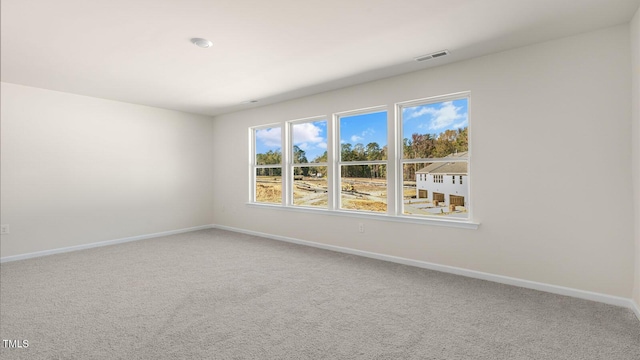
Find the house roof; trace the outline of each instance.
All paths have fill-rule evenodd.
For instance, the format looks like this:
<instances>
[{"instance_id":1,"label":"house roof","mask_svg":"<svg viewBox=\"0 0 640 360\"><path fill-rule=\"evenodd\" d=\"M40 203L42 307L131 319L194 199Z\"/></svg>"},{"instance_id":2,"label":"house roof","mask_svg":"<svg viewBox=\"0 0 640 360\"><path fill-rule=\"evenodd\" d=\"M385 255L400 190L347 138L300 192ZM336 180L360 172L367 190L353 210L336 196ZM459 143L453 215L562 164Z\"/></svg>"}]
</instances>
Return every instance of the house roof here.
<instances>
[{"instance_id":1,"label":"house roof","mask_svg":"<svg viewBox=\"0 0 640 360\"><path fill-rule=\"evenodd\" d=\"M418 171L415 173L426 174L465 174L465 176L468 172L468 165L467 161L453 161L449 162L434 162ZM468 152L459 152L461 153L452 154L444 158L446 159L453 159L465 157L468 155Z\"/></svg>"},{"instance_id":2,"label":"house roof","mask_svg":"<svg viewBox=\"0 0 640 360\"><path fill-rule=\"evenodd\" d=\"M467 161L455 161L459 158L465 158L469 155L469 151L463 151L458 153L448 155L443 159L451 159L451 162L436 162L432 163L417 171L416 170L416 174L464 174L466 175L468 171L467 168Z\"/></svg>"},{"instance_id":3,"label":"house roof","mask_svg":"<svg viewBox=\"0 0 640 360\"><path fill-rule=\"evenodd\" d=\"M464 162L441 162L433 163L415 173L428 174L439 174L462 175L466 175L468 172L468 165L466 161Z\"/></svg>"}]
</instances>

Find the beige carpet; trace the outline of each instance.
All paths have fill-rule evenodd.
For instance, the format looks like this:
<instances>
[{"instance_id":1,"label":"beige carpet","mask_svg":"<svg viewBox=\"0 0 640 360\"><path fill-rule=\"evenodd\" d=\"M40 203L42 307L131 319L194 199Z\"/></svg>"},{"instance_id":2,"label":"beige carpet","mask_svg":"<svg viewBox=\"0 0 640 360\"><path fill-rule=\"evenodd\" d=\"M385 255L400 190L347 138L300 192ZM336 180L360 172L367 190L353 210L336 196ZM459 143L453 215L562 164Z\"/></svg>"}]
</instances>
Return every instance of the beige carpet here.
<instances>
[{"instance_id":1,"label":"beige carpet","mask_svg":"<svg viewBox=\"0 0 640 360\"><path fill-rule=\"evenodd\" d=\"M196 232L15 262L0 264L0 335L3 339L28 340L28 348L1 348L1 359L493 359L640 359L640 323L628 309L416 268L218 230L205 230Z\"/></svg>"}]
</instances>

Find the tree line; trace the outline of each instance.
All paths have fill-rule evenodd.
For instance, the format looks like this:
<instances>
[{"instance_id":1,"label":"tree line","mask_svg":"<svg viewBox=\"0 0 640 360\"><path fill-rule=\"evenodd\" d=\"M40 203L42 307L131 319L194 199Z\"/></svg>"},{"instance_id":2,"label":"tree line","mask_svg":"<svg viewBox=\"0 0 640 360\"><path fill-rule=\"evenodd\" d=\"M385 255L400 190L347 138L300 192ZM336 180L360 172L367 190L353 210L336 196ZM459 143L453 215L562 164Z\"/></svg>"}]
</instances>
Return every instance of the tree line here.
<instances>
[{"instance_id":1,"label":"tree line","mask_svg":"<svg viewBox=\"0 0 640 360\"><path fill-rule=\"evenodd\" d=\"M464 152L468 151L468 127L455 130L446 130L438 135L430 134L412 134L411 138L403 138L404 158L412 159L423 158L439 158L460 152Z\"/></svg>"},{"instance_id":2,"label":"tree line","mask_svg":"<svg viewBox=\"0 0 640 360\"><path fill-rule=\"evenodd\" d=\"M468 127L464 127L456 130L446 130L438 135L430 134L412 134L411 138L403 138L403 157L406 159L418 159L441 158L454 154L468 151ZM403 179L412 181L416 179L415 173L421 169L422 164L408 164L403 170Z\"/></svg>"},{"instance_id":3,"label":"tree line","mask_svg":"<svg viewBox=\"0 0 640 360\"><path fill-rule=\"evenodd\" d=\"M447 130L439 134L412 134L410 138L403 138L403 158L408 159L424 159L445 157L457 153L468 151L468 127L455 130ZM353 145L349 143L341 143L341 161L374 161L387 159L387 146L380 147L379 143L371 142L366 145L359 143ZM357 165L345 166L341 169L343 177L380 178L386 178L386 167L382 164L372 164L370 165ZM328 159L327 151L316 157L309 163L306 152L296 145L293 146L293 163L300 164L327 163ZM261 165L273 164L277 165L281 164L282 156L280 150L270 150L266 153L256 154L256 164ZM326 166L312 166L294 167L294 175L326 177ZM257 169L257 176L281 176L281 168ZM404 180L415 179L415 172L420 170L418 163L404 169Z\"/></svg>"}]
</instances>

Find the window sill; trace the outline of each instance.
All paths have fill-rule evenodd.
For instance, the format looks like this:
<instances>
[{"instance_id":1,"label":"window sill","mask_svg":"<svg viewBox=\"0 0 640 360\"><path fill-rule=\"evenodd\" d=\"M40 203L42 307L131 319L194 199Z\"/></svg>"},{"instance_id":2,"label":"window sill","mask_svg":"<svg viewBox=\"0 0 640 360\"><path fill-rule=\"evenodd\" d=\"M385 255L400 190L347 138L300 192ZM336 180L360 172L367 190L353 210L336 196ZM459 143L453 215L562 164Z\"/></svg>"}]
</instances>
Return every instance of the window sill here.
<instances>
[{"instance_id":1,"label":"window sill","mask_svg":"<svg viewBox=\"0 0 640 360\"><path fill-rule=\"evenodd\" d=\"M359 212L344 210L337 210L319 209L307 207L290 206L286 206L271 204L249 203L245 204L250 207L274 210L280 210L297 212L318 214L334 216L341 216L395 222L439 226L477 230L480 223L468 220L443 219L425 218L420 218L400 215L398 216L368 212Z\"/></svg>"}]
</instances>

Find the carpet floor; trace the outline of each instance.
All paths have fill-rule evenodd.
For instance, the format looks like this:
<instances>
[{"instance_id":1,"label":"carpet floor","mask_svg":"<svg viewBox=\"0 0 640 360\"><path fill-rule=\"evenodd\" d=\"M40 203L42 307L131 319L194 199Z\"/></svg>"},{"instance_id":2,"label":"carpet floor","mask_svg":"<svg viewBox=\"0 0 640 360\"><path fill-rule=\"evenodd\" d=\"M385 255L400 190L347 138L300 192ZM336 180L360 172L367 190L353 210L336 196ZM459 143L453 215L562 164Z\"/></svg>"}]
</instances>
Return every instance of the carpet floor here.
<instances>
[{"instance_id":1,"label":"carpet floor","mask_svg":"<svg viewBox=\"0 0 640 360\"><path fill-rule=\"evenodd\" d=\"M5 359L493 359L640 359L640 323L630 310L609 305L365 258L215 229L188 233L8 263L0 264L0 335L3 340L28 340L28 347L16 348L0 347L0 358Z\"/></svg>"}]
</instances>

